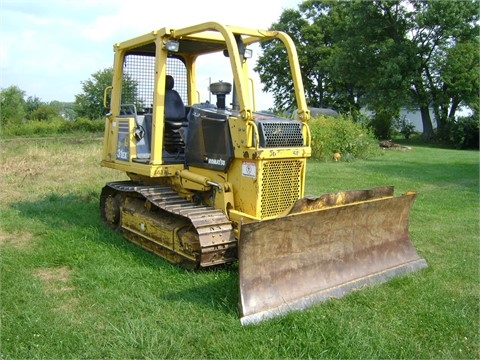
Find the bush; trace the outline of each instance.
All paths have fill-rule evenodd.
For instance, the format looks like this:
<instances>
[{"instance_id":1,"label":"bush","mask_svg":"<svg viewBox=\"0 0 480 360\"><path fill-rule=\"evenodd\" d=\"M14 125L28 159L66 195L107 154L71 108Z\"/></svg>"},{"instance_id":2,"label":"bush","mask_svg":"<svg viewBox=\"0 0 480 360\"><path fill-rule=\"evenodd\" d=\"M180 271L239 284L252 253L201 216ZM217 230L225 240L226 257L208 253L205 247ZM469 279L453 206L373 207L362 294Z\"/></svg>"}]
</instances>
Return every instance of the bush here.
<instances>
[{"instance_id":1,"label":"bush","mask_svg":"<svg viewBox=\"0 0 480 360\"><path fill-rule=\"evenodd\" d=\"M50 136L59 134L74 133L80 132L83 133L96 133L104 131L104 120L90 120L82 118L78 118L73 121L69 121L62 118L57 118L50 121L41 121L33 120L22 123L23 124L8 125L2 128L2 136Z\"/></svg>"},{"instance_id":2,"label":"bush","mask_svg":"<svg viewBox=\"0 0 480 360\"><path fill-rule=\"evenodd\" d=\"M393 126L392 120L393 118L391 113L387 112L377 112L370 120L369 126L373 131L375 136L379 139L390 139L392 134Z\"/></svg>"},{"instance_id":3,"label":"bush","mask_svg":"<svg viewBox=\"0 0 480 360\"><path fill-rule=\"evenodd\" d=\"M452 126L452 140L456 148L461 149L479 149L479 136L480 120L478 114L471 115L473 116L459 118Z\"/></svg>"},{"instance_id":4,"label":"bush","mask_svg":"<svg viewBox=\"0 0 480 360\"><path fill-rule=\"evenodd\" d=\"M312 136L312 158L323 161L330 161L334 159L333 155L339 152L342 160L347 161L355 159L363 159L381 154L378 142L373 134L366 127L354 122L350 118L342 117L333 118L321 116L321 117L311 119L309 124Z\"/></svg>"},{"instance_id":5,"label":"bush","mask_svg":"<svg viewBox=\"0 0 480 360\"><path fill-rule=\"evenodd\" d=\"M395 120L395 128L402 134L405 139L409 139L411 135L415 134L415 126L411 121L407 120L405 116L400 116L402 117L397 117Z\"/></svg>"},{"instance_id":6,"label":"bush","mask_svg":"<svg viewBox=\"0 0 480 360\"><path fill-rule=\"evenodd\" d=\"M104 124L105 124L104 120L91 120L83 118L78 118L74 121L64 121L61 128L65 132L100 132L104 130Z\"/></svg>"}]
</instances>

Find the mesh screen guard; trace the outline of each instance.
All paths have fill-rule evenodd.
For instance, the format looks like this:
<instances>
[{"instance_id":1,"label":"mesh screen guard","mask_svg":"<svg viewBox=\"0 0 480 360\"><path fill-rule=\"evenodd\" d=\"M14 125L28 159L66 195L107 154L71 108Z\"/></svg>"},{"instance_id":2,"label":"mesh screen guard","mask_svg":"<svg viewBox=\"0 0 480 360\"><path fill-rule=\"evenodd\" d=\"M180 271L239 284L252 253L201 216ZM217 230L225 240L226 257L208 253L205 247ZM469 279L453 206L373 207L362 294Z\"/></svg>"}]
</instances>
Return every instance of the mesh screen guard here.
<instances>
[{"instance_id":1,"label":"mesh screen guard","mask_svg":"<svg viewBox=\"0 0 480 360\"><path fill-rule=\"evenodd\" d=\"M155 82L155 57L147 55L130 54L125 57L122 84L122 93L121 104L134 104L139 112L152 107L153 103L154 88ZM167 58L167 75L171 75L175 81L174 89L179 93L184 103L188 104L187 75L186 68L183 62L177 58Z\"/></svg>"},{"instance_id":2,"label":"mesh screen guard","mask_svg":"<svg viewBox=\"0 0 480 360\"><path fill-rule=\"evenodd\" d=\"M289 209L301 195L302 179L302 160L281 160L279 161L268 161L263 164L262 171L262 181L260 199L261 199L260 210L260 214L262 219L279 215Z\"/></svg>"},{"instance_id":3,"label":"mesh screen guard","mask_svg":"<svg viewBox=\"0 0 480 360\"><path fill-rule=\"evenodd\" d=\"M260 147L264 148L283 147L299 147L304 146L304 140L302 132L302 124L300 121L292 120L283 120L280 119L276 120L270 120L266 121L262 120L257 120L256 122L259 134Z\"/></svg>"}]
</instances>

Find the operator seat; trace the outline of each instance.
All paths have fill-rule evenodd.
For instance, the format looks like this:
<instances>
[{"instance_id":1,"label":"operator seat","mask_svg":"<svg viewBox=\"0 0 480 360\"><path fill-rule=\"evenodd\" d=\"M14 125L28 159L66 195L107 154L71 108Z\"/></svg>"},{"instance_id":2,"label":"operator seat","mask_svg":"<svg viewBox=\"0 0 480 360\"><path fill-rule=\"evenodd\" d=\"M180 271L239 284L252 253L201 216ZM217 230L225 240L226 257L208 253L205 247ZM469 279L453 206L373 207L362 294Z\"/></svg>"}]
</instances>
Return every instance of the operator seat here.
<instances>
[{"instance_id":1,"label":"operator seat","mask_svg":"<svg viewBox=\"0 0 480 360\"><path fill-rule=\"evenodd\" d=\"M185 118L185 107L183 102L180 96L176 90L173 90L174 84L174 80L172 76L168 75L166 77L165 107L165 120L174 121L172 122L178 121Z\"/></svg>"},{"instance_id":2,"label":"operator seat","mask_svg":"<svg viewBox=\"0 0 480 360\"><path fill-rule=\"evenodd\" d=\"M185 106L180 96L176 90L173 90L174 84L174 78L168 74L166 77L166 82L164 118L165 125L164 138L164 147L167 152L179 154L184 152L185 144L183 138L183 132L182 125L185 129L186 123L186 113Z\"/></svg>"}]
</instances>

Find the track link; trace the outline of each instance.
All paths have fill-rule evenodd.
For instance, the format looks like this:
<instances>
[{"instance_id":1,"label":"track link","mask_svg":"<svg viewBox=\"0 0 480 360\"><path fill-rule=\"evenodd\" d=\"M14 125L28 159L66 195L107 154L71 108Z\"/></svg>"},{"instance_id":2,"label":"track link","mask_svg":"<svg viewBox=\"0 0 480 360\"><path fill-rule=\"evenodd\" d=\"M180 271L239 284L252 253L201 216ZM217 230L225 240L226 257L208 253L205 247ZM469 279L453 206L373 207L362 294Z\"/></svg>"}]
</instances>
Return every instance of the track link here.
<instances>
[{"instance_id":1,"label":"track link","mask_svg":"<svg viewBox=\"0 0 480 360\"><path fill-rule=\"evenodd\" d=\"M232 262L237 259L236 245L231 222L222 211L214 208L192 203L181 197L168 186L146 185L141 185L131 181L108 182L102 191L101 202L101 210L102 216L111 227L117 227L129 240L158 255L170 261L181 265L187 268L203 268Z\"/></svg>"}]
</instances>

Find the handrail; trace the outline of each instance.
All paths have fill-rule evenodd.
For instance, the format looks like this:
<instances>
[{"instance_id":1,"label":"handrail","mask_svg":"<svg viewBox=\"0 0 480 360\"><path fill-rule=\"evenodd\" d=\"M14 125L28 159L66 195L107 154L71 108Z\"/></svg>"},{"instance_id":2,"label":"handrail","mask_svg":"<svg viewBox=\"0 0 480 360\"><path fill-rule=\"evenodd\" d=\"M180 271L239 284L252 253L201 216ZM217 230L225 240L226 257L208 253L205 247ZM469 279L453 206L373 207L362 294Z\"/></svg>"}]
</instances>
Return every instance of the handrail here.
<instances>
[{"instance_id":1,"label":"handrail","mask_svg":"<svg viewBox=\"0 0 480 360\"><path fill-rule=\"evenodd\" d=\"M311 147L311 141L312 141L310 128L306 122L302 122L302 128L303 126L306 130L306 134L307 138L306 139L305 146L307 146Z\"/></svg>"},{"instance_id":2,"label":"handrail","mask_svg":"<svg viewBox=\"0 0 480 360\"><path fill-rule=\"evenodd\" d=\"M251 91L252 97L251 95L252 103L252 108L255 113L256 109L256 97L254 81L250 76L249 79L251 83Z\"/></svg>"},{"instance_id":3,"label":"handrail","mask_svg":"<svg viewBox=\"0 0 480 360\"><path fill-rule=\"evenodd\" d=\"M104 93L103 102L104 108L107 108L107 93L108 91L113 89L113 86L108 86L104 89Z\"/></svg>"},{"instance_id":4,"label":"handrail","mask_svg":"<svg viewBox=\"0 0 480 360\"><path fill-rule=\"evenodd\" d=\"M246 133L247 139L247 147L251 147L255 146L255 149L259 149L260 138L256 124L253 121L249 120L246 123L247 129ZM255 141L255 144L251 143L253 136ZM251 130L251 129L253 129L253 134Z\"/></svg>"}]
</instances>

